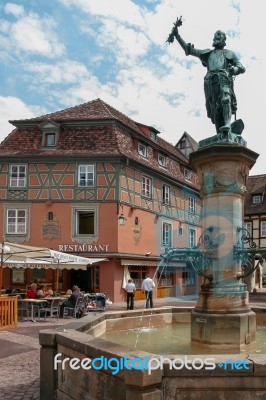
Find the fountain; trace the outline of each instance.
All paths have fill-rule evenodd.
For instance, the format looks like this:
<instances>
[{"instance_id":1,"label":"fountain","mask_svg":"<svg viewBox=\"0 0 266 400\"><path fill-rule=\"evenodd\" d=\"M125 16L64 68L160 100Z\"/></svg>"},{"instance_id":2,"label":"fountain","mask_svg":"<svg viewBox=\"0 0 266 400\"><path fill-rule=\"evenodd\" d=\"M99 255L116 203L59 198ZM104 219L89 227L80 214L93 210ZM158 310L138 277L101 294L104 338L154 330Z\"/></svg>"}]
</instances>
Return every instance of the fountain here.
<instances>
[{"instance_id":1,"label":"fountain","mask_svg":"<svg viewBox=\"0 0 266 400\"><path fill-rule=\"evenodd\" d=\"M256 314L250 310L246 285L240 281L243 276L242 269L247 267L243 262L248 251L244 249L244 243L247 239L247 233L243 228L243 197L245 192L248 173L255 161L257 154L232 140L226 139L212 138L217 140L209 146L205 141L199 146L199 150L191 154L191 163L198 173L203 201L203 212L202 219L203 233L199 245L194 249L168 249L164 257L165 262L176 259L188 262L204 279L195 308L192 313L191 324L191 340L194 345L210 348L220 346L226 351L240 351L246 347L253 347L256 340ZM255 268L249 268L244 274L252 273Z\"/></svg>"}]
</instances>

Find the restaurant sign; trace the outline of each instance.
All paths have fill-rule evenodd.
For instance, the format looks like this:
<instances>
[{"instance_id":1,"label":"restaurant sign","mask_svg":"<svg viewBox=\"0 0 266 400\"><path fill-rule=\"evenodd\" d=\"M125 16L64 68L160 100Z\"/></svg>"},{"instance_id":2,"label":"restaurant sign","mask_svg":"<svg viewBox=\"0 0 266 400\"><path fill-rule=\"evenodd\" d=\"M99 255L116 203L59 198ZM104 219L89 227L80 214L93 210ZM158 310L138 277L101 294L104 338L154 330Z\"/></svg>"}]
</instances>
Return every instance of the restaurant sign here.
<instances>
[{"instance_id":1,"label":"restaurant sign","mask_svg":"<svg viewBox=\"0 0 266 400\"><path fill-rule=\"evenodd\" d=\"M109 244L94 244L96 245L88 244L63 244L59 245L59 251L64 252L108 252L109 250Z\"/></svg>"}]
</instances>

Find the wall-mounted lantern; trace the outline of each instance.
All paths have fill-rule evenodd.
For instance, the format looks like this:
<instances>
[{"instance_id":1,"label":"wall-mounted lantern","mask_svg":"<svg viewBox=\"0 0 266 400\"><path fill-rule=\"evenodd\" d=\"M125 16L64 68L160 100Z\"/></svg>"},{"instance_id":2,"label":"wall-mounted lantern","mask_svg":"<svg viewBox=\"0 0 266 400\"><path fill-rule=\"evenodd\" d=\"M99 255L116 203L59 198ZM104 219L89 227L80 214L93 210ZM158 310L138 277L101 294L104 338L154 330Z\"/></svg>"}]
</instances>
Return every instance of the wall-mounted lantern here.
<instances>
[{"instance_id":1,"label":"wall-mounted lantern","mask_svg":"<svg viewBox=\"0 0 266 400\"><path fill-rule=\"evenodd\" d=\"M125 225L125 224L127 220L127 219L123 213L123 204L119 203L118 202L117 209L118 219L119 225Z\"/></svg>"}]
</instances>

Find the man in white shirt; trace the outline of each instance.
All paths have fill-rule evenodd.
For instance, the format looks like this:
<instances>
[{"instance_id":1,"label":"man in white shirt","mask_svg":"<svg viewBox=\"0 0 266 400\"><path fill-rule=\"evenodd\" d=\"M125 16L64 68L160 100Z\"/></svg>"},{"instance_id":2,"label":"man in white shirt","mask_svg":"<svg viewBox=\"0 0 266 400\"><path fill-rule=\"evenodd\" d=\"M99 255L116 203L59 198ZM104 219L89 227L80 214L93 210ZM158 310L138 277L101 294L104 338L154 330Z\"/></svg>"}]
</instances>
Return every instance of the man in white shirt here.
<instances>
[{"instance_id":1,"label":"man in white shirt","mask_svg":"<svg viewBox=\"0 0 266 400\"><path fill-rule=\"evenodd\" d=\"M141 287L146 296L146 308L149 308L149 304L151 309L152 307L153 309L153 290L155 286L155 285L154 281L150 278L148 272L146 275L146 279L144 279L142 283L142 287Z\"/></svg>"},{"instance_id":2,"label":"man in white shirt","mask_svg":"<svg viewBox=\"0 0 266 400\"><path fill-rule=\"evenodd\" d=\"M135 283L134 285L132 278L128 279L128 283L126 284L126 288L125 288L127 292L127 310L133 310L134 308L134 295L136 290Z\"/></svg>"}]
</instances>

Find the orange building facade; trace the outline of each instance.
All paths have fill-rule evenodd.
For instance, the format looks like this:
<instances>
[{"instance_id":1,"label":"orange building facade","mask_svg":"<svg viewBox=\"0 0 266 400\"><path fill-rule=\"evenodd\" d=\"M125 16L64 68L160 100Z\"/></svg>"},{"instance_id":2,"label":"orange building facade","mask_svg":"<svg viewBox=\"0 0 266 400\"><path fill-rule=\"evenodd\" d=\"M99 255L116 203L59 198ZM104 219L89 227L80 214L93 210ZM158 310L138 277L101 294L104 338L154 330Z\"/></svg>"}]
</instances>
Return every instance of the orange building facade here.
<instances>
[{"instance_id":1,"label":"orange building facade","mask_svg":"<svg viewBox=\"0 0 266 400\"><path fill-rule=\"evenodd\" d=\"M11 121L16 129L0 144L0 214L1 218L0 233L4 241L47 247L64 252L92 258L106 258L102 262L89 266L86 271L76 270L60 270L59 289L64 292L76 283L83 290L93 292L106 292L111 301L121 301L125 299L123 284L129 272L137 287L136 299L143 298L140 287L147 271L155 278L157 297L180 296L195 294L198 290L199 280L197 274L186 265L177 265L176 272L168 272L166 267L162 274L157 273L160 256L168 247L192 247L196 245L201 233L200 219L201 207L196 173L191 170L187 158L174 146L159 137L159 133L156 129L135 122L101 100L97 99L79 106L28 120ZM54 287L55 275L54 270L36 269L19 270L4 268L3 288L23 288L34 281Z\"/></svg>"}]
</instances>

